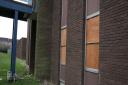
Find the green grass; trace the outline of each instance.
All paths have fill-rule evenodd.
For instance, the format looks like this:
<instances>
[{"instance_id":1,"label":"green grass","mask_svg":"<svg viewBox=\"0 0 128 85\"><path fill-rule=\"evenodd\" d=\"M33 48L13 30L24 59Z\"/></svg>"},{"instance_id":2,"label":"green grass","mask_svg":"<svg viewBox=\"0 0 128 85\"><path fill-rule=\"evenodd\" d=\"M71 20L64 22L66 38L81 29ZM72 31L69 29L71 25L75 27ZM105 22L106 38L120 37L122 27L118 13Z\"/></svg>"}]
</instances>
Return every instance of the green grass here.
<instances>
[{"instance_id":1,"label":"green grass","mask_svg":"<svg viewBox=\"0 0 128 85\"><path fill-rule=\"evenodd\" d=\"M9 71L10 67L10 55L8 54L0 53L0 78L2 78L2 80L0 80L0 85L39 85L39 81L35 79L32 75L28 75L28 73L26 69L26 66L25 61L18 59L17 58L16 68L16 72L18 75L19 76L23 79L18 80L14 83L9 83L7 80L7 72Z\"/></svg>"}]
</instances>

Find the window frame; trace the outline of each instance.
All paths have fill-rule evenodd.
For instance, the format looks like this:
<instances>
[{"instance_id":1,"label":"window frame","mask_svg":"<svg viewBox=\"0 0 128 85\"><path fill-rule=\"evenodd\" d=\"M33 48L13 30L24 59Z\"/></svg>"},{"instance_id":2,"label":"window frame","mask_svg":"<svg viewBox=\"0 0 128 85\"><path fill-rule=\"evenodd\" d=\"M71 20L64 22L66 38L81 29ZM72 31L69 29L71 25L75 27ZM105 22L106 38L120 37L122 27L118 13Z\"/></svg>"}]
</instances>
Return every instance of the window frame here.
<instances>
[{"instance_id":1,"label":"window frame","mask_svg":"<svg viewBox=\"0 0 128 85\"><path fill-rule=\"evenodd\" d=\"M99 73L99 69L98 69L87 67L86 63L87 51L87 29L85 29L85 58L84 62L85 60L84 67L85 71L93 73L97 73L95 74ZM88 28L87 24L87 20L91 19L98 16L100 17L100 11L98 11L94 13L88 15L87 11L88 9L87 0L86 1L86 13L85 18L86 16L86 22L85 20L86 25L85 28ZM100 20L99 21L100 23ZM99 29L100 31L100 28Z\"/></svg>"}]
</instances>

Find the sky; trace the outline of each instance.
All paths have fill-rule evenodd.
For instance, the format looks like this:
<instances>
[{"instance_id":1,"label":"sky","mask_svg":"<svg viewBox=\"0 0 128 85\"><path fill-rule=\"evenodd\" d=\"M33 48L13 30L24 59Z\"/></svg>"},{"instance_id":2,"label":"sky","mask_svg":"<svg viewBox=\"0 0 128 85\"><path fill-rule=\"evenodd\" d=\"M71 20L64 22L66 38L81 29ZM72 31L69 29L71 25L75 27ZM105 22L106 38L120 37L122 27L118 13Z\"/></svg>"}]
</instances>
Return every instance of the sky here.
<instances>
[{"instance_id":1,"label":"sky","mask_svg":"<svg viewBox=\"0 0 128 85\"><path fill-rule=\"evenodd\" d=\"M2 17L0 15L0 37L9 38L11 39L12 37L13 23L13 19ZM21 39L22 37L26 38L27 36L27 22L23 21L18 20L20 21L18 21L18 26L17 39Z\"/></svg>"}]
</instances>

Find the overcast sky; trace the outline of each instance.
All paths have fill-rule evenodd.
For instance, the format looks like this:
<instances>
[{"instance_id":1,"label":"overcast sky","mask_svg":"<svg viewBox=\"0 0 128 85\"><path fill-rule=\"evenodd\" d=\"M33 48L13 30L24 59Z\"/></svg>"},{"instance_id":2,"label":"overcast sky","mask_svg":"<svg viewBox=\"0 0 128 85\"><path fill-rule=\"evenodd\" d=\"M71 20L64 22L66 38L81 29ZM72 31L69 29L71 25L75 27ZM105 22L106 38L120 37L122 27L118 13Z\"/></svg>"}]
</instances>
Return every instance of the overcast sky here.
<instances>
[{"instance_id":1,"label":"overcast sky","mask_svg":"<svg viewBox=\"0 0 128 85\"><path fill-rule=\"evenodd\" d=\"M13 24L13 20L9 18L1 17L0 18L0 37L11 38L12 38L12 34ZM27 37L27 22L23 21L18 21L18 30L17 39L19 39L23 37Z\"/></svg>"}]
</instances>

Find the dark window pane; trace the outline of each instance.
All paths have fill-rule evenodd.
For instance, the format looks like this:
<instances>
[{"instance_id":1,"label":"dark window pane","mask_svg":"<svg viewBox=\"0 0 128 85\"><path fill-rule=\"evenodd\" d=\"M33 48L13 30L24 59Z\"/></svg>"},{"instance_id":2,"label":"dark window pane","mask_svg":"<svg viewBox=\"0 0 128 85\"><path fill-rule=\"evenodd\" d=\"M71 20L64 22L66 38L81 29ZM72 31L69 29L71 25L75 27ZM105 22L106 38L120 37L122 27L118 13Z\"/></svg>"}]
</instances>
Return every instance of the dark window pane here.
<instances>
[{"instance_id":1,"label":"dark window pane","mask_svg":"<svg viewBox=\"0 0 128 85\"><path fill-rule=\"evenodd\" d=\"M99 5L99 0L87 0L87 15L89 15L94 13L98 11L99 11L99 7L100 3Z\"/></svg>"},{"instance_id":2,"label":"dark window pane","mask_svg":"<svg viewBox=\"0 0 128 85\"><path fill-rule=\"evenodd\" d=\"M67 25L67 5L68 1L66 0L62 0L62 15L61 22L61 26L63 26Z\"/></svg>"}]
</instances>

